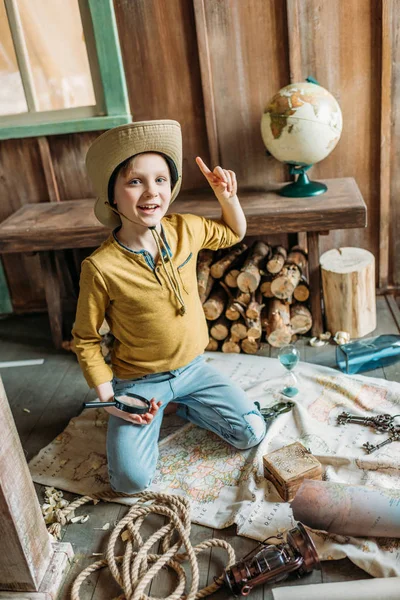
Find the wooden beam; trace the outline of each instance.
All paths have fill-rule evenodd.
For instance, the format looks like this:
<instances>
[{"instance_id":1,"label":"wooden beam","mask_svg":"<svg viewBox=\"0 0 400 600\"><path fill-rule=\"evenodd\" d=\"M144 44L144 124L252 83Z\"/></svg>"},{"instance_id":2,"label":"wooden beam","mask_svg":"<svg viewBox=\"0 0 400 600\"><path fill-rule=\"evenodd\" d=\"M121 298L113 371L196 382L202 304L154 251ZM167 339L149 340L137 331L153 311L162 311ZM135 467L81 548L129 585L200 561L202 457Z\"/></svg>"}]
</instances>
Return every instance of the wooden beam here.
<instances>
[{"instance_id":1,"label":"wooden beam","mask_svg":"<svg viewBox=\"0 0 400 600\"><path fill-rule=\"evenodd\" d=\"M318 232L307 232L308 250L309 285L312 292L310 296L311 309L313 321L312 326L312 335L317 336L324 331L323 323L321 299L321 280L319 258L319 236Z\"/></svg>"},{"instance_id":2,"label":"wooden beam","mask_svg":"<svg viewBox=\"0 0 400 600\"><path fill-rule=\"evenodd\" d=\"M400 310L395 298L393 295L386 295L386 300L388 304L399 331L400 333Z\"/></svg>"},{"instance_id":3,"label":"wooden beam","mask_svg":"<svg viewBox=\"0 0 400 600\"><path fill-rule=\"evenodd\" d=\"M44 136L40 136L38 139L38 144L44 173L49 197L49 201L54 202L60 202L60 196L58 186L56 181L52 159L48 142L47 138Z\"/></svg>"},{"instance_id":4,"label":"wooden beam","mask_svg":"<svg viewBox=\"0 0 400 600\"><path fill-rule=\"evenodd\" d=\"M293 83L301 81L305 78L302 73L301 41L298 0L286 0L289 49L290 81Z\"/></svg>"},{"instance_id":5,"label":"wooden beam","mask_svg":"<svg viewBox=\"0 0 400 600\"><path fill-rule=\"evenodd\" d=\"M220 164L220 155L219 148L215 102L210 54L204 0L194 0L194 13L195 17L197 41L200 65L201 77L207 134L211 164L214 166Z\"/></svg>"},{"instance_id":6,"label":"wooden beam","mask_svg":"<svg viewBox=\"0 0 400 600\"><path fill-rule=\"evenodd\" d=\"M0 421L2 425L2 440L0 452L0 536L1 542L0 565L0 589L15 591L38 591L43 578L45 574L53 552L32 481L6 395L4 387L0 378Z\"/></svg>"},{"instance_id":7,"label":"wooden beam","mask_svg":"<svg viewBox=\"0 0 400 600\"><path fill-rule=\"evenodd\" d=\"M270 184L267 191L242 190L240 197L247 218L248 226L247 235L253 236L304 231L313 231L362 228L366 226L366 207L360 191L353 177L322 180L329 188L322 202L311 203L309 198L284 198L276 193L286 184ZM0 224L0 253L28 252L72 248L89 248L101 244L110 233L109 229L100 224L93 213L94 199L65 201L58 203L43 202L26 204ZM174 213L189 213L213 219L220 218L220 207L207 189L191 192L182 192L171 208Z\"/></svg>"},{"instance_id":8,"label":"wooden beam","mask_svg":"<svg viewBox=\"0 0 400 600\"><path fill-rule=\"evenodd\" d=\"M56 255L54 251L40 252L40 260L42 271L47 305L53 342L56 348L62 348L62 312L61 295L59 275L57 268Z\"/></svg>"},{"instance_id":9,"label":"wooden beam","mask_svg":"<svg viewBox=\"0 0 400 600\"><path fill-rule=\"evenodd\" d=\"M286 0L287 24L289 51L289 59L290 81L292 83L298 82L304 79L302 66L301 47L301 39L300 24L298 0ZM297 235L297 242L304 250L308 251L307 236L305 232L299 232Z\"/></svg>"},{"instance_id":10,"label":"wooden beam","mask_svg":"<svg viewBox=\"0 0 400 600\"><path fill-rule=\"evenodd\" d=\"M392 19L394 9L393 0L382 0L382 59L381 82L381 118L380 141L380 202L379 257L379 287L386 287L389 282L389 247L390 225L390 191L391 169L391 127L392 105L392 54L393 50Z\"/></svg>"}]
</instances>

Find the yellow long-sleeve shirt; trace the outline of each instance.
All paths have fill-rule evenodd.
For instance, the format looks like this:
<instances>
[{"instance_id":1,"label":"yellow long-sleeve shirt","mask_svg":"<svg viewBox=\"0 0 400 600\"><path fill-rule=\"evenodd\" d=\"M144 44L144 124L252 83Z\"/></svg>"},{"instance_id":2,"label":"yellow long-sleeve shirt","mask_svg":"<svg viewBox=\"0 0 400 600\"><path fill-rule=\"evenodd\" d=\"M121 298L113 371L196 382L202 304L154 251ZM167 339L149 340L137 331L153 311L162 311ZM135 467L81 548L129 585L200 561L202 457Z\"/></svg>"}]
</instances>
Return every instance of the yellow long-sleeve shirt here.
<instances>
[{"instance_id":1,"label":"yellow long-sleeve shirt","mask_svg":"<svg viewBox=\"0 0 400 600\"><path fill-rule=\"evenodd\" d=\"M184 315L179 314L179 307L159 258L154 270L149 253L131 251L123 247L112 235L89 257L83 261L80 282L80 291L73 334L75 348L82 371L90 387L112 380L113 375L125 379L137 378L147 374L168 371L184 366L204 351L209 339L205 317L198 293L196 271L197 254L201 248L217 249L231 246L239 241L239 237L225 224L189 214L173 214L162 218L162 226L178 275L186 310ZM105 363L100 346L101 337L98 332L105 317L115 338L111 359L112 369Z\"/></svg>"}]
</instances>

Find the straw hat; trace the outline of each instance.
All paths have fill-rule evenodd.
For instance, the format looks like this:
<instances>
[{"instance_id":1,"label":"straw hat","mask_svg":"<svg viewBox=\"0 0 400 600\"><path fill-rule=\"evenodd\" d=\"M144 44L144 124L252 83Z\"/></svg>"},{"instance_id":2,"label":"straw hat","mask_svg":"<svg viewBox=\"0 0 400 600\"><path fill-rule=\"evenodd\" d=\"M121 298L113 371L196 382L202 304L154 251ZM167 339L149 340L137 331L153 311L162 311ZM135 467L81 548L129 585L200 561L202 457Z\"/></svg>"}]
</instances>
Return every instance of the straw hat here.
<instances>
[{"instance_id":1,"label":"straw hat","mask_svg":"<svg viewBox=\"0 0 400 600\"><path fill-rule=\"evenodd\" d=\"M124 161L134 155L145 152L156 152L165 155L175 166L177 174L177 180L172 190L171 202L175 199L181 187L182 173L182 140L180 123L172 120L153 120L151 121L135 122L117 127L109 130L97 138L89 148L86 158L86 167L94 186L97 198L94 210L96 216L101 223L110 228L114 228L121 224L120 217L111 210L107 203L109 202L108 191L109 180L115 169Z\"/></svg>"}]
</instances>

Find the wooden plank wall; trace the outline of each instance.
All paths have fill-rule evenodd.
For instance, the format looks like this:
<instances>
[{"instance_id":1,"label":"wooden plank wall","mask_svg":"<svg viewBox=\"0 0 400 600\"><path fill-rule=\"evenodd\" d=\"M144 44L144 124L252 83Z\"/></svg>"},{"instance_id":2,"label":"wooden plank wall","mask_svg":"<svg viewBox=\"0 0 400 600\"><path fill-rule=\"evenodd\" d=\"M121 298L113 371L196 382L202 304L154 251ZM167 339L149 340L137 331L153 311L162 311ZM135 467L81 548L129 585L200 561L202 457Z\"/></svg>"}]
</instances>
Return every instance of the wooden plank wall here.
<instances>
[{"instance_id":1,"label":"wooden plank wall","mask_svg":"<svg viewBox=\"0 0 400 600\"><path fill-rule=\"evenodd\" d=\"M288 177L285 167L266 155L260 133L260 120L263 109L270 97L284 85L311 75L336 96L343 111L344 128L341 140L330 156L311 170L313 178L355 177L367 204L369 225L367 229L334 232L322 239L322 250L341 245L353 245L370 249L378 259L380 285L400 285L400 183L398 172L400 113L400 47L398 42L400 23L400 0L213 0L115 0L115 9L133 120L168 118L177 119L182 124L184 143L183 190L204 186L203 178L194 161L196 154L235 170L241 186L262 186L271 181L283 181ZM0 141L0 221L27 202L46 202L51 197L37 139ZM47 137L60 201L93 196L84 168L84 156L96 132ZM22 312L45 307L37 256L15 256L4 257L3 263L15 311Z\"/></svg>"},{"instance_id":2,"label":"wooden plank wall","mask_svg":"<svg viewBox=\"0 0 400 600\"><path fill-rule=\"evenodd\" d=\"M388 127L391 127L390 138L390 171L389 175L390 183L390 229L388 233L389 241L389 281L396 286L400 286L400 181L399 173L400 161L400 4L398 0L390 0L390 20L391 24L390 37L390 54L388 59L391 63L391 81L390 98L391 122Z\"/></svg>"}]
</instances>

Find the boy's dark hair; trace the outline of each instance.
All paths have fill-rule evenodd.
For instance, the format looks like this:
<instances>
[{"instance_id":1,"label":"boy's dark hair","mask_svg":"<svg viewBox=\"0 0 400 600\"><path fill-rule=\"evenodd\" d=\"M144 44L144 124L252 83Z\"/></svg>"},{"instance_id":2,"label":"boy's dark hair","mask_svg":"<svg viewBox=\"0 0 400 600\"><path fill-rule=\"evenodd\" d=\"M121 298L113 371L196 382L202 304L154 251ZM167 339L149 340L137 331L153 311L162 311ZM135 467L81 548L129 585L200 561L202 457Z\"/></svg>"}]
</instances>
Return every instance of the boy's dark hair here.
<instances>
[{"instance_id":1,"label":"boy's dark hair","mask_svg":"<svg viewBox=\"0 0 400 600\"><path fill-rule=\"evenodd\" d=\"M118 165L114 170L109 180L108 189L108 196L110 205L114 207L114 189L117 177L121 171L125 175L128 169L133 158L134 158L140 154L137 154L130 157ZM164 154L160 152L156 152L156 154L160 154L166 161L168 165L171 179L171 189L173 189L178 179L178 172L175 164L169 157Z\"/></svg>"}]
</instances>

